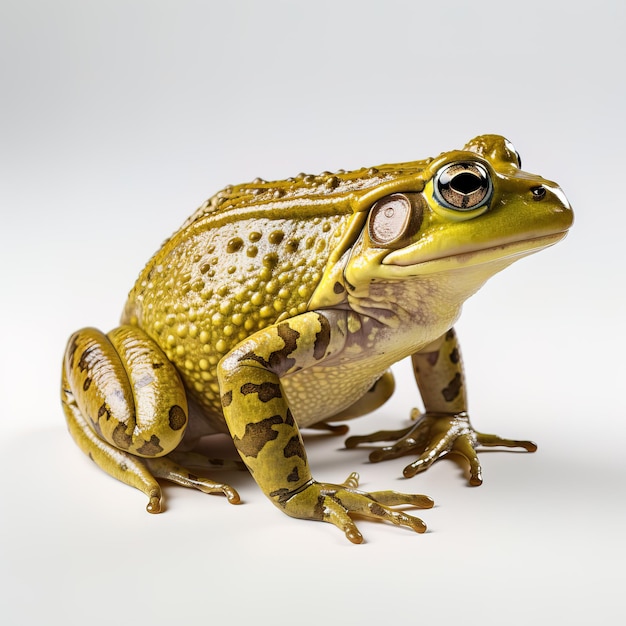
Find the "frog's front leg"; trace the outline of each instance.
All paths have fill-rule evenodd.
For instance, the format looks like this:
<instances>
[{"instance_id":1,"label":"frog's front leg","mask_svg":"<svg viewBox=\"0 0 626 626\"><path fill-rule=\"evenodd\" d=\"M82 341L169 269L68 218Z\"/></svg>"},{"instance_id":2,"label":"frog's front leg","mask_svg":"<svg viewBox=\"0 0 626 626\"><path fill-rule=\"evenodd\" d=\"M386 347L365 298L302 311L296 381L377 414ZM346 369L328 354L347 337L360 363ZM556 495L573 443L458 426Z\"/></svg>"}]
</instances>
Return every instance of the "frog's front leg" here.
<instances>
[{"instance_id":1,"label":"frog's front leg","mask_svg":"<svg viewBox=\"0 0 626 626\"><path fill-rule=\"evenodd\" d=\"M404 476L410 477L429 468L435 461L449 453L457 453L468 461L470 469L469 483L476 486L482 484L482 472L476 449L480 446L521 447L532 453L538 448L532 441L513 440L474 431L467 412L467 400L462 360L456 334L452 328L443 337L412 356L412 360L415 376L426 410L415 425L396 431L380 431L371 435L351 437L346 441L346 447L352 447L367 442L397 440L394 445L377 449L371 453L370 460L375 462L410 454L419 454L418 458L404 469Z\"/></svg>"},{"instance_id":2,"label":"frog's front leg","mask_svg":"<svg viewBox=\"0 0 626 626\"><path fill-rule=\"evenodd\" d=\"M425 508L432 506L430 498L387 491L368 494L356 490L356 475L341 484L319 483L312 478L300 432L281 386L280 378L323 362L330 354L336 355L343 348L345 337L337 328L335 317L341 313L322 314L314 310L259 331L240 344L219 363L218 372L224 415L238 452L266 496L287 514L293 517L331 522L343 530L348 538L356 544L363 540L350 516L351 512L370 517L384 519L398 525L404 525L423 533L426 527L421 520L389 507L395 505L408 504Z\"/></svg>"},{"instance_id":3,"label":"frog's front leg","mask_svg":"<svg viewBox=\"0 0 626 626\"><path fill-rule=\"evenodd\" d=\"M154 477L164 478L185 486L191 486L208 493L223 493L233 503L240 501L237 493L229 486L196 476L165 456L179 445L187 425L188 408L185 390L175 368L156 344L139 328L123 326L105 335L96 329L88 328L77 332L70 338L65 355L62 374L62 402L70 433L82 451L110 475L144 492L149 498L147 510L152 513L161 512L161 488Z\"/></svg>"}]
</instances>

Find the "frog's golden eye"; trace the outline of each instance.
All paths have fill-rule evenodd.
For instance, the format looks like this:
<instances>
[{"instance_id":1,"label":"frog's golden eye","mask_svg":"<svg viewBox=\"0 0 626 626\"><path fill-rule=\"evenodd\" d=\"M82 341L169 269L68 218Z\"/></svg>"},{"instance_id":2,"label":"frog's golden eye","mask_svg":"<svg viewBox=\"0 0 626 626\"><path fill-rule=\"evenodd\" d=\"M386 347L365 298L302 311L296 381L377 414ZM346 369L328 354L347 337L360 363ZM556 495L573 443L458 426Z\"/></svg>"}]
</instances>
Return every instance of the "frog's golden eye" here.
<instances>
[{"instance_id":1,"label":"frog's golden eye","mask_svg":"<svg viewBox=\"0 0 626 626\"><path fill-rule=\"evenodd\" d=\"M382 247L391 247L399 244L419 229L422 221L425 202L420 194L407 194L395 193L378 200L372 207L369 218L368 229L370 238L375 245Z\"/></svg>"},{"instance_id":2,"label":"frog's golden eye","mask_svg":"<svg viewBox=\"0 0 626 626\"><path fill-rule=\"evenodd\" d=\"M438 172L435 181L434 190L436 199L442 206L459 211L470 211L485 205L489 202L492 190L492 183L487 171L481 164L474 162L461 162L447 165Z\"/></svg>"}]
</instances>

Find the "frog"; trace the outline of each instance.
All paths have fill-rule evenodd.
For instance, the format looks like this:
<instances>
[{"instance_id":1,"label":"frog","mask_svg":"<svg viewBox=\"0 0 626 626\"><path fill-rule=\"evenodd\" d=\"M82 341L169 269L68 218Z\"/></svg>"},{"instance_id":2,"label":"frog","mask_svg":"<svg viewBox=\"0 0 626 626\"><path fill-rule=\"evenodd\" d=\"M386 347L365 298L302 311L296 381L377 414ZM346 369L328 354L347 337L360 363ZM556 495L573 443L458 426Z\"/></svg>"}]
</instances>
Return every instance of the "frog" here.
<instances>
[{"instance_id":1,"label":"frog","mask_svg":"<svg viewBox=\"0 0 626 626\"><path fill-rule=\"evenodd\" d=\"M246 468L267 498L289 517L333 523L355 544L364 541L353 517L381 520L422 533L426 523L405 509L433 507L429 496L393 491L361 491L357 472L338 483L319 482L312 477L302 433L310 428L345 434L345 422L381 408L395 390L391 365L409 358L424 407L404 428L348 437L346 448L372 443L371 462L411 455L403 475L411 478L449 454L463 458L471 486L483 483L478 448L498 446L536 451L535 443L477 432L469 419L463 362L454 326L465 302L491 277L517 260L555 244L565 236L574 220L571 206L558 184L523 170L519 154L504 136L482 134L460 148L422 160L293 177L271 183L262 179L226 187L206 201L162 246L146 265L129 294L119 325L107 333L87 327L69 337L62 366L61 399L69 432L81 450L108 474L146 494L150 514L163 511L162 480L223 496L234 505L241 497L231 485L208 478L212 467ZM242 461L224 461L206 456L202 445L210 435L228 434Z\"/></svg>"}]
</instances>

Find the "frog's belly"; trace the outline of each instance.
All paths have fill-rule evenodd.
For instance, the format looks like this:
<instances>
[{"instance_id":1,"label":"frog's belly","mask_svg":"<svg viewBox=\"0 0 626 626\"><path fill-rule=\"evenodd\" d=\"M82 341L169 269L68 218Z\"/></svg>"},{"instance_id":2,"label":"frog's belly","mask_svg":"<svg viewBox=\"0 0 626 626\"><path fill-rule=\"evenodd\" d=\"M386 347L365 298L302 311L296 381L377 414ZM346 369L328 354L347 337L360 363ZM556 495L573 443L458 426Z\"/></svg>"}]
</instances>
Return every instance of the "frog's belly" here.
<instances>
[{"instance_id":1,"label":"frog's belly","mask_svg":"<svg viewBox=\"0 0 626 626\"><path fill-rule=\"evenodd\" d=\"M305 427L330 418L352 405L364 395L388 368L374 370L353 365L330 367L315 366L283 378L281 382L291 410L299 427Z\"/></svg>"}]
</instances>

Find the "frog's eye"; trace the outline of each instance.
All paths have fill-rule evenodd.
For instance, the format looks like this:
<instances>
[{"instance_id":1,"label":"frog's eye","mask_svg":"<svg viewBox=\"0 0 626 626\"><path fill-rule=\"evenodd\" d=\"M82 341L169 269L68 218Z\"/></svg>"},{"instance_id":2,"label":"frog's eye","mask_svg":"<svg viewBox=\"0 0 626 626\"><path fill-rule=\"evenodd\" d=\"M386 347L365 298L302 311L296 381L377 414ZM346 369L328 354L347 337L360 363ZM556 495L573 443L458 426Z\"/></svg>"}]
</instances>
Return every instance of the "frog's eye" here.
<instances>
[{"instance_id":1,"label":"frog's eye","mask_svg":"<svg viewBox=\"0 0 626 626\"><path fill-rule=\"evenodd\" d=\"M436 200L444 207L460 211L470 211L485 205L490 199L492 188L491 180L486 170L481 164L474 162L463 162L451 164L441 169L437 174L434 187Z\"/></svg>"},{"instance_id":2,"label":"frog's eye","mask_svg":"<svg viewBox=\"0 0 626 626\"><path fill-rule=\"evenodd\" d=\"M400 244L404 239L418 230L423 217L424 203L422 196L417 194L407 194L395 193L379 200L372 207L369 218L368 229L370 238L375 245L382 247L388 247Z\"/></svg>"}]
</instances>

